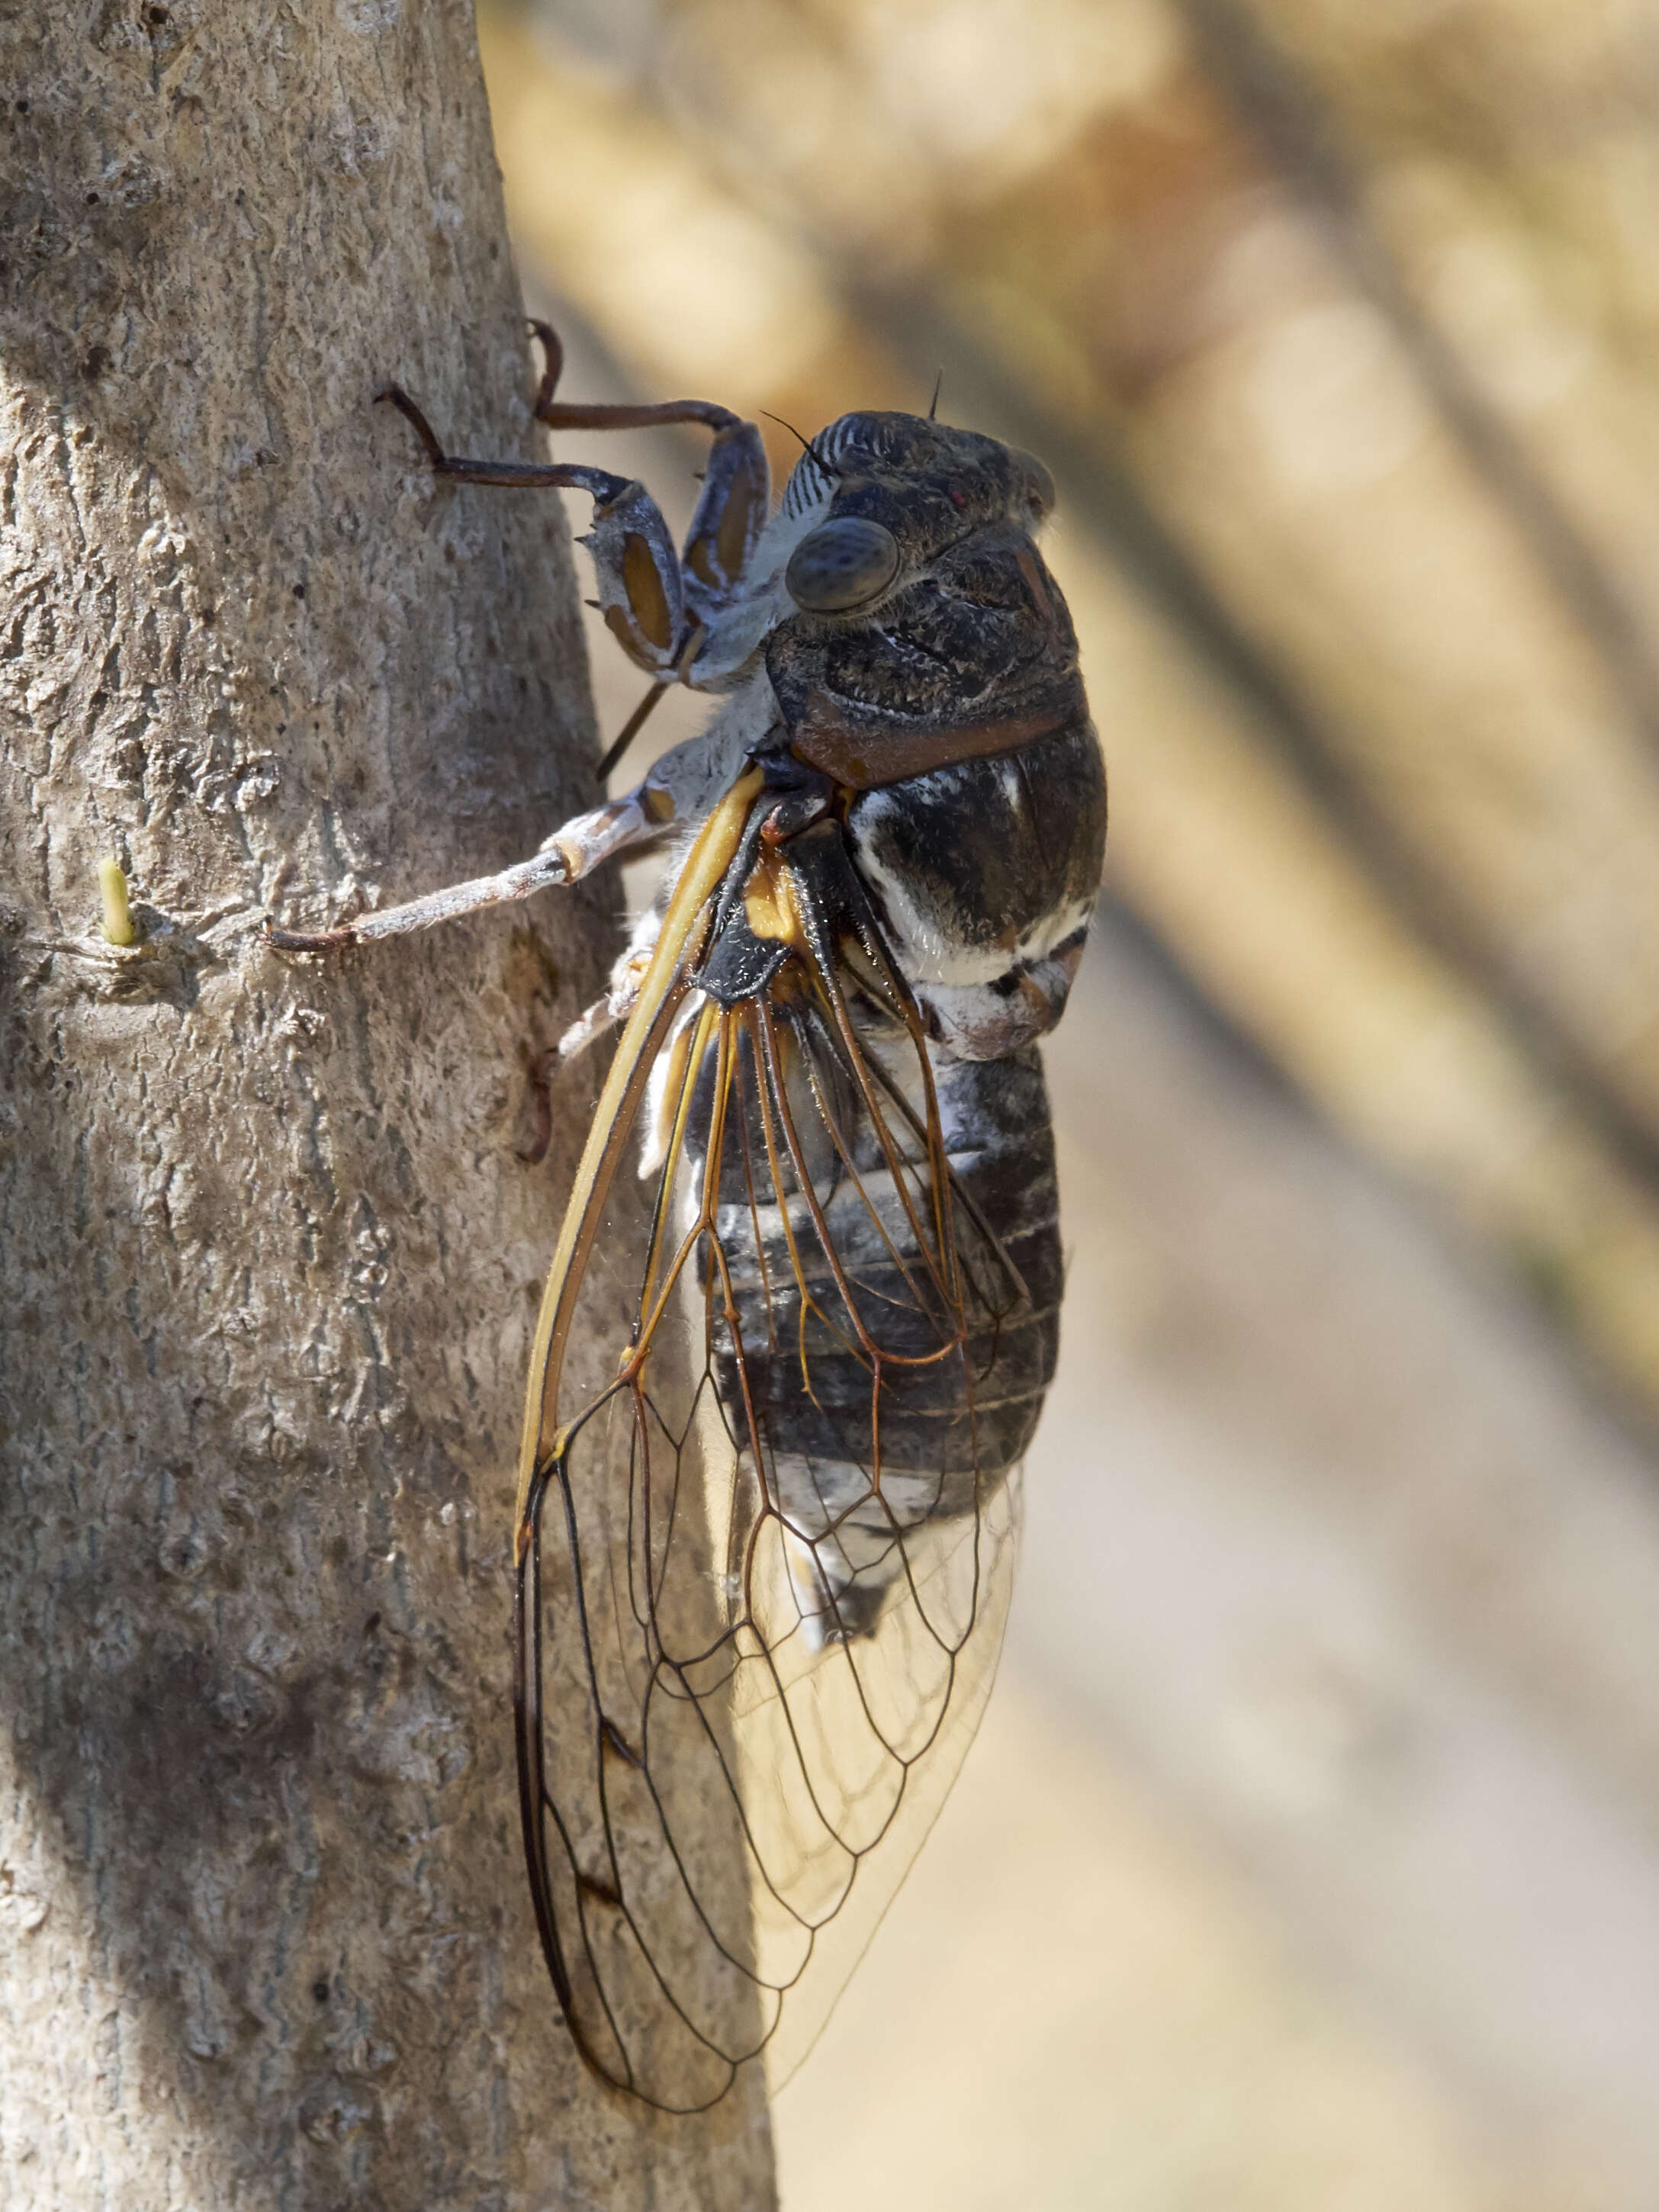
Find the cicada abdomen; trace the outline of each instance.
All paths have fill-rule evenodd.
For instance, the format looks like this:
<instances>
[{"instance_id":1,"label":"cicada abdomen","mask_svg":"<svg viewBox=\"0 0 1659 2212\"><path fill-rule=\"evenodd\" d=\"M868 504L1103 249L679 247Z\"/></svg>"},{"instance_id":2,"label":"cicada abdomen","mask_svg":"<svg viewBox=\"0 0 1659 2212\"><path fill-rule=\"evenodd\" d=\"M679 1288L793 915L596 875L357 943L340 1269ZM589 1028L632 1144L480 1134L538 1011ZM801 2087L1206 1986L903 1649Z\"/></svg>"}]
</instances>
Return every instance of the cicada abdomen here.
<instances>
[{"instance_id":1,"label":"cicada abdomen","mask_svg":"<svg viewBox=\"0 0 1659 2212\"><path fill-rule=\"evenodd\" d=\"M732 1311L712 1367L725 1418L735 1429L751 1420L761 1447L755 1478L774 1514L796 1632L811 1650L872 1635L890 1598L912 1589L924 1534L948 1544L1021 1461L1055 1364L1060 1270L1057 1202L1041 1065L1034 1050L997 1063L939 1062L933 1084L949 1182L949 1245L939 1254L929 1164L916 1140L925 1106L905 1091L887 1041L865 1040L868 1059L893 1085L877 1121L818 1021L768 1010L769 1068L743 1084L782 1094L794 1126L779 1196L767 1155L750 1175L762 1109L752 1109L742 1158L726 1161L718 1223Z\"/></svg>"},{"instance_id":2,"label":"cicada abdomen","mask_svg":"<svg viewBox=\"0 0 1659 2212\"><path fill-rule=\"evenodd\" d=\"M550 1660L564 1686L554 1735L585 1707L575 1755L539 1772L541 1881L566 2004L590 2060L610 2079L657 2104L709 2104L762 2051L775 2080L809 2044L947 1790L991 1686L1011 1589L1018 1522L1018 1469L1054 1369L1061 1273L1052 1145L1039 1060L1029 1043L980 1060L946 1049L892 949L891 893L876 903L896 804L925 845L929 814L960 799L945 770L838 809L823 777L778 752L751 771L760 786L673 988L638 1012L638 1069L626 1038L611 1083L633 1104L653 1200L620 1374L587 1377L588 1407L544 1435L527 1559L556 1557L560 1587L526 1591L543 1644L529 1698L546 1715ZM1042 842L1047 810L1066 811L1065 776L1010 786L985 762L981 826L1028 837L1021 905L1043 906L1068 945L1069 845ZM1005 1020L1043 1025L1024 969L1012 993L986 987ZM912 927L951 872L942 860L932 889L911 869ZM950 924L960 975L972 934L957 906Z\"/></svg>"}]
</instances>

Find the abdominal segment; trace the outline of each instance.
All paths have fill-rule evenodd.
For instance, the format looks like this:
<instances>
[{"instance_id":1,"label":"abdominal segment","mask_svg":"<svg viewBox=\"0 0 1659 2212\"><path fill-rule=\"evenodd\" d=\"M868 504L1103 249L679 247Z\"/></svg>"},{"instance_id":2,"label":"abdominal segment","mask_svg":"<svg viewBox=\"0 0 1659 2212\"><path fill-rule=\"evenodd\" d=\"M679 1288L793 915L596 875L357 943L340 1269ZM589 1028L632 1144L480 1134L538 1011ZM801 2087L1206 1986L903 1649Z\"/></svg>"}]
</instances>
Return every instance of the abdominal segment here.
<instances>
[{"instance_id":1,"label":"abdominal segment","mask_svg":"<svg viewBox=\"0 0 1659 2212\"><path fill-rule=\"evenodd\" d=\"M703 1263L713 1381L753 1503L730 1524L730 1576L736 1595L746 1536L769 1518L804 1642L813 1649L872 1633L897 1583L927 1577L933 1553L960 1541L1025 1452L1055 1364L1061 1273L1052 1140L1040 1062L1032 1048L996 1061L933 1060L939 1135L950 1170L940 1190L927 1144L925 1088L911 1042L870 1046L871 1096L805 1016L776 1022L758 1070L750 1049L738 1074L741 1121L726 1133L715 1229L731 1308L717 1316Z\"/></svg>"}]
</instances>

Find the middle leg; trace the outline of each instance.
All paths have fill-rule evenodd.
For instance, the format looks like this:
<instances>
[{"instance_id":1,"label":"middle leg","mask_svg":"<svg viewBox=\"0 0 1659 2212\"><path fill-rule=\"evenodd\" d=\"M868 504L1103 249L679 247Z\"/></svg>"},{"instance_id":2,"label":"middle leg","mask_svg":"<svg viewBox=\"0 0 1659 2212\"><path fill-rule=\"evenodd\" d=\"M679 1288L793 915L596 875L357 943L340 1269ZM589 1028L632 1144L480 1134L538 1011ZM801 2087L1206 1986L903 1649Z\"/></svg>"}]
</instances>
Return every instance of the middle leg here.
<instances>
[{"instance_id":1,"label":"middle leg","mask_svg":"<svg viewBox=\"0 0 1659 2212\"><path fill-rule=\"evenodd\" d=\"M524 900L546 889L580 881L612 855L658 836L673 819L673 800L661 787L648 781L625 796L572 819L553 834L533 857L494 874L455 884L426 896L362 915L351 922L318 931L294 931L266 924L264 942L284 951L324 951L417 931L495 905Z\"/></svg>"}]
</instances>

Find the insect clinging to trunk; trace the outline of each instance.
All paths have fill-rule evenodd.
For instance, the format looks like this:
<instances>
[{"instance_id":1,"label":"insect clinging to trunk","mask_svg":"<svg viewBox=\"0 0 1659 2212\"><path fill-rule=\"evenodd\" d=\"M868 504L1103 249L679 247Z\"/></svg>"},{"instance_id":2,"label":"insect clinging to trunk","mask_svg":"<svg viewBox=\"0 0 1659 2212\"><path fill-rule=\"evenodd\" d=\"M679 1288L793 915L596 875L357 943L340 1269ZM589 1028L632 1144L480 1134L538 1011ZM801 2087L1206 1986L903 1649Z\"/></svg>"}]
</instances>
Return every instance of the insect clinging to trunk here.
<instances>
[{"instance_id":1,"label":"insect clinging to trunk","mask_svg":"<svg viewBox=\"0 0 1659 2212\"><path fill-rule=\"evenodd\" d=\"M577 487L594 499L591 547L606 623L659 692L677 682L725 698L705 732L665 754L633 791L568 823L516 867L324 931L270 931L273 945L310 951L390 936L585 876L610 855L658 840L671 848L661 890L563 1052L622 1025L550 1273L532 1359L516 1505L516 1712L525 1838L539 1934L558 1996L586 2062L615 2087L669 2112L708 2108L762 2055L781 2074L816 2033L953 1779L994 1674L1018 1543L1019 1467L1055 1364L1061 1267L1048 1113L1036 1041L1062 1013L1102 877L1105 782L1066 609L1034 544L1054 495L1042 464L990 438L898 412L846 414L805 447L775 514L757 428L708 403L583 407L556 403L557 342L541 328L549 358L536 413L560 430L699 422L714 437L705 485L681 552L644 487L586 465L527 465L450 459L411 400L391 392L441 476L465 483Z\"/></svg>"}]
</instances>

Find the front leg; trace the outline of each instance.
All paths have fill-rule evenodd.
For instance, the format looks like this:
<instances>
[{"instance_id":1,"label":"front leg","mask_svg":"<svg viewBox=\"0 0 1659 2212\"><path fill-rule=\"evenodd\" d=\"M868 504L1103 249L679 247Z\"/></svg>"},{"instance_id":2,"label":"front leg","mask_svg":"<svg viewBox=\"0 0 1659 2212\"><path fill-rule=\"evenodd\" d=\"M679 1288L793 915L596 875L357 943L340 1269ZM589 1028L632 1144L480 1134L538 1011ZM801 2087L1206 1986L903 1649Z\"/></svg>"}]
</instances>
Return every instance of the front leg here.
<instances>
[{"instance_id":1,"label":"front leg","mask_svg":"<svg viewBox=\"0 0 1659 2212\"><path fill-rule=\"evenodd\" d=\"M659 507L641 483L583 464L532 464L459 458L447 454L419 406L395 385L376 396L398 408L418 435L435 474L458 482L517 489L572 489L587 492L594 502L593 530L582 541L592 553L605 621L629 657L662 684L675 682L686 642L687 620L679 562Z\"/></svg>"},{"instance_id":2,"label":"front leg","mask_svg":"<svg viewBox=\"0 0 1659 2212\"><path fill-rule=\"evenodd\" d=\"M624 651L653 682L598 767L601 781L613 770L665 690L678 682L695 689L730 681L735 665L702 665L704 642L744 593L751 557L768 517L769 480L765 449L756 426L714 403L685 400L649 404L571 404L554 398L563 359L559 339L549 325L531 325L544 349L546 365L535 404L535 418L552 428L605 429L695 422L714 434L702 489L684 547L678 556L659 506L641 483L583 465L484 461L449 456L418 406L398 386L379 394L398 408L419 436L435 473L453 480L509 488L566 488L586 490L595 501L592 529L581 541L592 554L603 619Z\"/></svg>"},{"instance_id":3,"label":"front leg","mask_svg":"<svg viewBox=\"0 0 1659 2212\"><path fill-rule=\"evenodd\" d=\"M530 325L544 349L545 368L534 406L535 418L550 428L618 429L695 423L714 433L703 487L678 564L687 632L708 629L741 592L751 553L768 520L770 477L765 450L757 426L716 403L687 399L659 403L569 403L554 398L562 368L562 347L552 326L536 319ZM685 638L678 653L684 681Z\"/></svg>"}]
</instances>

